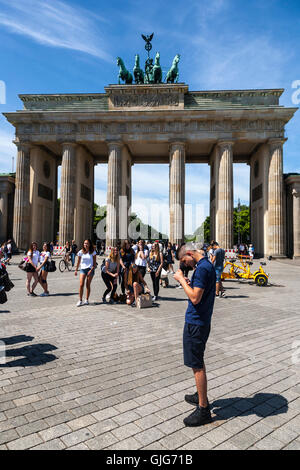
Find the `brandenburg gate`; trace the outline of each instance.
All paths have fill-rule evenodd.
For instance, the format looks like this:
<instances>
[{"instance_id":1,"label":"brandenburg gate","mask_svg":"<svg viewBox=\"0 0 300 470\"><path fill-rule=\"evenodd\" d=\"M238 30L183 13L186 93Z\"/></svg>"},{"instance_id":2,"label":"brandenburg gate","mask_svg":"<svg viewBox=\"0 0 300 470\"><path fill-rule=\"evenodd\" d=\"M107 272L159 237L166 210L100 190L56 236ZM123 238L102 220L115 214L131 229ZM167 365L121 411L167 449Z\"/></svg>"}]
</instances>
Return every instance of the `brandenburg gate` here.
<instances>
[{"instance_id":1,"label":"brandenburg gate","mask_svg":"<svg viewBox=\"0 0 300 470\"><path fill-rule=\"evenodd\" d=\"M170 241L179 244L184 238L185 164L210 164L210 204L211 238L216 239L223 248L233 247L233 163L247 163L250 167L251 239L257 253L279 257L286 255L283 167L283 149L285 141L285 126L293 116L297 108L288 108L280 105L279 100L284 90L277 89L211 91L189 91L188 85L176 82L168 73L166 83L161 83L161 76L156 80L147 80L147 65L155 71L148 53L145 77L135 73L135 84L131 84L133 77L122 75L122 60L117 58L124 84L110 85L105 88L105 93L91 94L19 95L24 107L21 111L3 114L15 128L15 143L18 151L14 211L14 240L18 248L26 249L31 241L52 240L55 232L55 219L57 199L57 168L61 164L59 231L60 243L74 239L79 243L92 235L92 220L94 193L94 166L99 163L108 163L106 239L108 245L114 245L120 237L120 212L127 221L128 210L131 205L131 165L142 163L160 163L169 165ZM120 205L120 196L126 197L127 204ZM180 56L177 55L172 63L176 66ZM154 64L160 63L158 52Z\"/></svg>"}]
</instances>

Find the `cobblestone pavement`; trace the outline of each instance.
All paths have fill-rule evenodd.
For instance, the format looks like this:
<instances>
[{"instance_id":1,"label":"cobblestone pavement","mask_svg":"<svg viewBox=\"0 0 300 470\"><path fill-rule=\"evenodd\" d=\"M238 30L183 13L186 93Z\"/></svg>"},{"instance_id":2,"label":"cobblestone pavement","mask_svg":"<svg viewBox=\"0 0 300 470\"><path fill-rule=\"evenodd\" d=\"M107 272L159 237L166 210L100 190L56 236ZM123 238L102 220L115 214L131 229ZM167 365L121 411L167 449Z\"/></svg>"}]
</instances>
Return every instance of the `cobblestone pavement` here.
<instances>
[{"instance_id":1,"label":"cobblestone pavement","mask_svg":"<svg viewBox=\"0 0 300 470\"><path fill-rule=\"evenodd\" d=\"M213 423L197 428L185 428L182 419L194 409L184 401L184 394L194 392L194 381L191 371L182 364L182 335L186 298L183 290L175 289L175 281L171 278L171 287L160 291L161 297L152 309L139 310L123 305L104 306L100 301L104 287L98 270L92 284L91 305L76 309L78 282L73 273L49 273L50 298L27 298L25 290L25 274L15 264L9 268L15 287L8 295L9 301L0 307L0 337L6 344L7 362L0 367L0 449L199 449L300 449L300 365L295 342L300 340L300 265L270 261L267 267L273 286L262 288L235 280L225 283L227 298L216 299L211 335L207 344L206 360L209 382L209 397L213 412ZM146 281L151 284L150 277L146 274Z\"/></svg>"}]
</instances>

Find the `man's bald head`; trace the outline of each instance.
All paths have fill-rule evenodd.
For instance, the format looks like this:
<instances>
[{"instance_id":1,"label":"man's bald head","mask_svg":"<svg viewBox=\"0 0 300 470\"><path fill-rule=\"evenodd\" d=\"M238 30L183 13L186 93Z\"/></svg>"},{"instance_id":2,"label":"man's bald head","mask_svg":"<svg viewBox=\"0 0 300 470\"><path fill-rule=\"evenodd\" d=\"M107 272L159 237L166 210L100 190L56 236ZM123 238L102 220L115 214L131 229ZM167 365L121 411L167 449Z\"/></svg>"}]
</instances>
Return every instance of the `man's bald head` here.
<instances>
[{"instance_id":1,"label":"man's bald head","mask_svg":"<svg viewBox=\"0 0 300 470\"><path fill-rule=\"evenodd\" d=\"M205 256L205 251L202 244L197 242L188 242L179 249L178 255L179 261L184 255L198 253L203 257Z\"/></svg>"},{"instance_id":2,"label":"man's bald head","mask_svg":"<svg viewBox=\"0 0 300 470\"><path fill-rule=\"evenodd\" d=\"M202 245L202 244L194 242L188 242L188 243L184 245L179 249L178 258L180 261L182 263L187 267L194 269L199 260L205 257L205 251Z\"/></svg>"}]
</instances>

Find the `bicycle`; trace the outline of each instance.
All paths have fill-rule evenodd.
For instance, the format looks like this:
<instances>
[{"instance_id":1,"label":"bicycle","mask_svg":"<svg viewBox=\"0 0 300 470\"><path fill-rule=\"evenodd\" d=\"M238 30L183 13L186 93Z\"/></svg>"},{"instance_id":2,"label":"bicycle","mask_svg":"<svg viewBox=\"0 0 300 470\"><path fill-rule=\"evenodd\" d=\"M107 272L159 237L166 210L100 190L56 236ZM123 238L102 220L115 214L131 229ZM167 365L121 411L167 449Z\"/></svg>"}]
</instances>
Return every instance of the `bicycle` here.
<instances>
[{"instance_id":1,"label":"bicycle","mask_svg":"<svg viewBox=\"0 0 300 470\"><path fill-rule=\"evenodd\" d=\"M60 260L59 265L59 269L62 273L66 270L71 271L72 267L71 262L70 260L66 258L66 256Z\"/></svg>"}]
</instances>

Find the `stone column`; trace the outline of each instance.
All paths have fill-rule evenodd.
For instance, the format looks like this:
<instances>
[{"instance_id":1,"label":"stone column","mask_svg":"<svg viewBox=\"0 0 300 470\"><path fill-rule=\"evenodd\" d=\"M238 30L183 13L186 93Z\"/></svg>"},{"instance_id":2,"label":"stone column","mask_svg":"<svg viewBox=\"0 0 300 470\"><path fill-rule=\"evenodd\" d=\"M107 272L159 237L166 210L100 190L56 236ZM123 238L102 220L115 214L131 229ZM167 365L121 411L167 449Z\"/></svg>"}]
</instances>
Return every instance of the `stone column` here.
<instances>
[{"instance_id":1,"label":"stone column","mask_svg":"<svg viewBox=\"0 0 300 470\"><path fill-rule=\"evenodd\" d=\"M169 183L169 194L170 216L170 239L171 243L180 244L184 241L184 215L185 193L185 144L181 142L177 142L170 145L170 160Z\"/></svg>"},{"instance_id":2,"label":"stone column","mask_svg":"<svg viewBox=\"0 0 300 470\"><path fill-rule=\"evenodd\" d=\"M115 246L119 238L119 197L121 196L122 182L122 148L123 144L119 142L110 142L108 145L109 154L108 159L108 174L107 197L107 206L106 229L106 246Z\"/></svg>"},{"instance_id":3,"label":"stone column","mask_svg":"<svg viewBox=\"0 0 300 470\"><path fill-rule=\"evenodd\" d=\"M25 250L29 249L30 239L29 241L30 227L30 205L29 201L30 191L30 144L16 144L18 149L17 163L16 168L15 190L14 213L13 236L16 245L18 249Z\"/></svg>"},{"instance_id":4,"label":"stone column","mask_svg":"<svg viewBox=\"0 0 300 470\"><path fill-rule=\"evenodd\" d=\"M277 257L285 257L284 228L283 197L283 144L286 139L272 139L268 142L269 148L270 158L268 178L268 254Z\"/></svg>"},{"instance_id":5,"label":"stone column","mask_svg":"<svg viewBox=\"0 0 300 470\"><path fill-rule=\"evenodd\" d=\"M233 245L233 142L229 141L222 141L217 143L217 150L219 154L218 183L216 186L216 205L217 209L216 218L216 240L223 249L232 249Z\"/></svg>"},{"instance_id":6,"label":"stone column","mask_svg":"<svg viewBox=\"0 0 300 470\"><path fill-rule=\"evenodd\" d=\"M294 250L293 257L296 258L300 258L300 186L296 188L295 187L292 191L293 201L293 234Z\"/></svg>"},{"instance_id":7,"label":"stone column","mask_svg":"<svg viewBox=\"0 0 300 470\"><path fill-rule=\"evenodd\" d=\"M77 165L76 158L76 144L72 143L63 143L62 160L61 179L60 202L59 238L60 245L64 245L68 241L72 241L74 234L74 212L76 200L76 169Z\"/></svg>"}]
</instances>

